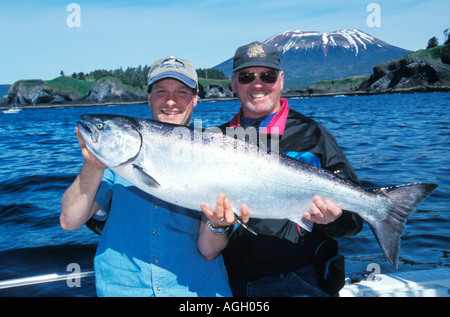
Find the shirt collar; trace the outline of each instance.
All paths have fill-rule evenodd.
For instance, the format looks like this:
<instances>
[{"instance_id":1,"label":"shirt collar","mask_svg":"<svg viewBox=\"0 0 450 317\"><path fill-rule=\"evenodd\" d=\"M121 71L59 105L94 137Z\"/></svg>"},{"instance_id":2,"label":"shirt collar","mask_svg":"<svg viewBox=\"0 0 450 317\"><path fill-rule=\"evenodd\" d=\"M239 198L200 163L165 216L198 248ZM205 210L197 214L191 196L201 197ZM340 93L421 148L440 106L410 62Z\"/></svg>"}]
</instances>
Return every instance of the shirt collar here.
<instances>
[{"instance_id":1,"label":"shirt collar","mask_svg":"<svg viewBox=\"0 0 450 317\"><path fill-rule=\"evenodd\" d=\"M284 131L285 125L289 110L288 103L285 98L280 98L281 106L280 110L276 113L274 117L266 124L268 125L261 126L262 130L260 133L283 135ZM242 106L238 113L233 118L230 123L230 127L238 127L242 125L241 118L243 115Z\"/></svg>"}]
</instances>

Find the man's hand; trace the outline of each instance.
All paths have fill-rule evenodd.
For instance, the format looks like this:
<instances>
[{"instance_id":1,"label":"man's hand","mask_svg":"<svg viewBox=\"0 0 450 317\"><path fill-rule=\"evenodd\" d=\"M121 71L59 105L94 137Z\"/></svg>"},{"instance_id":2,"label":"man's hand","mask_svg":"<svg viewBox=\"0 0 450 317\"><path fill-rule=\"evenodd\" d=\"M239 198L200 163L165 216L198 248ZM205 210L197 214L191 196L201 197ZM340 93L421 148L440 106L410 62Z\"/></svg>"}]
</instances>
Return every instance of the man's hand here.
<instances>
[{"instance_id":1,"label":"man's hand","mask_svg":"<svg viewBox=\"0 0 450 317\"><path fill-rule=\"evenodd\" d=\"M304 218L309 221L319 224L328 224L334 221L342 215L342 209L333 202L332 200L328 199L323 200L320 196L315 196L311 205L311 211L304 211Z\"/></svg>"},{"instance_id":2,"label":"man's hand","mask_svg":"<svg viewBox=\"0 0 450 317\"><path fill-rule=\"evenodd\" d=\"M97 168L105 169L108 167L101 162L87 149L84 141L79 131L78 127L76 127L76 131L78 140L80 145L82 155L84 158L86 163L91 166Z\"/></svg>"},{"instance_id":3,"label":"man's hand","mask_svg":"<svg viewBox=\"0 0 450 317\"><path fill-rule=\"evenodd\" d=\"M232 225L237 223L234 213L232 209L231 203L230 199L226 198L224 194L219 194L217 200L215 212L208 208L205 203L201 203L201 208L204 213L209 220L211 225L214 227L224 227ZM248 208L244 203L241 207L241 218L243 222L247 222L249 218L249 213Z\"/></svg>"},{"instance_id":4,"label":"man's hand","mask_svg":"<svg viewBox=\"0 0 450 317\"><path fill-rule=\"evenodd\" d=\"M205 215L200 223L199 230L198 249L205 259L210 260L214 259L228 244L228 234L214 234L206 225L206 219L207 217L212 228L224 228L237 223L234 213L232 209L231 202L224 194L219 194L217 200L215 212L208 208L205 203L201 203L201 208ZM243 222L247 222L249 218L249 214L247 206L244 203L241 207L241 218Z\"/></svg>"}]
</instances>

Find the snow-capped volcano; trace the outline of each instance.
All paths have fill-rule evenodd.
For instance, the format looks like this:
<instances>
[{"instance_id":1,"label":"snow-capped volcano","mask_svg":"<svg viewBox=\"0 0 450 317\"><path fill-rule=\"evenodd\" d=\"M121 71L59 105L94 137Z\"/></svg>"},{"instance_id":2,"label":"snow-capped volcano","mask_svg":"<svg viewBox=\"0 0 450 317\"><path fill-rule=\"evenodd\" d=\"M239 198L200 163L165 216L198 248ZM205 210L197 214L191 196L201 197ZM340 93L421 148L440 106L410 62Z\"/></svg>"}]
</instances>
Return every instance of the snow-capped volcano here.
<instances>
[{"instance_id":1,"label":"snow-capped volcano","mask_svg":"<svg viewBox=\"0 0 450 317\"><path fill-rule=\"evenodd\" d=\"M364 75L369 76L372 72L374 66L380 63L403 57L410 51L389 44L357 29L345 29L340 31L327 32L292 30L279 33L264 41L277 47L280 54L282 67L285 73L285 88L292 88L310 85L322 80L327 80ZM232 58L214 67L223 71L230 77L232 70Z\"/></svg>"},{"instance_id":2,"label":"snow-capped volcano","mask_svg":"<svg viewBox=\"0 0 450 317\"><path fill-rule=\"evenodd\" d=\"M265 41L265 43L269 43L279 47L281 55L291 50L306 50L310 49L321 48L326 57L330 47L341 47L350 50L357 56L361 49L366 50L371 45L376 45L381 47L390 45L364 32L354 29L343 29L345 30L336 31L328 33L324 32L294 30L283 32L276 35Z\"/></svg>"}]
</instances>

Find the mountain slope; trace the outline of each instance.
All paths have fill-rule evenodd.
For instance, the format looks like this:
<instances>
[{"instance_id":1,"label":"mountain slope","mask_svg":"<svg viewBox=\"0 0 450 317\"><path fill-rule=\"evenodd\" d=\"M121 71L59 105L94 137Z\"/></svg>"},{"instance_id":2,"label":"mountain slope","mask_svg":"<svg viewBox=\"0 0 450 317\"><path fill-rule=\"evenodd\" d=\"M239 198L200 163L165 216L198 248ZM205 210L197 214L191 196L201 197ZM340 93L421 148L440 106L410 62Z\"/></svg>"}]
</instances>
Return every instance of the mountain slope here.
<instances>
[{"instance_id":1,"label":"mountain slope","mask_svg":"<svg viewBox=\"0 0 450 317\"><path fill-rule=\"evenodd\" d=\"M364 32L354 29L347 29L328 33L322 32L293 30L280 33L263 42L277 46L281 57L281 62L285 75L285 88L293 88L310 85L323 80L328 80L353 76L370 75L374 66L383 62L402 57L410 51L388 44ZM232 58L214 67L223 71L228 77L232 74Z\"/></svg>"}]
</instances>

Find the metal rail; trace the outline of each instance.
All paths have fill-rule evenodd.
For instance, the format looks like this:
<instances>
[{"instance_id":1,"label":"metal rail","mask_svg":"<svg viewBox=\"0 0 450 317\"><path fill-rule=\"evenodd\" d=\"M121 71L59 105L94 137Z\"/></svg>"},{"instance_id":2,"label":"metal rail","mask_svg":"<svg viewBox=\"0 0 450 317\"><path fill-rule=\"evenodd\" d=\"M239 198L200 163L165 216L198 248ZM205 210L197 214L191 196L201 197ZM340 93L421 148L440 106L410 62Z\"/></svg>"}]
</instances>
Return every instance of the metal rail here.
<instances>
[{"instance_id":1,"label":"metal rail","mask_svg":"<svg viewBox=\"0 0 450 317\"><path fill-rule=\"evenodd\" d=\"M36 276L32 277L19 278L2 281L0 281L0 289L3 289L24 286L38 284L74 279L87 277L94 276L95 273L92 269L91 271L87 271L75 273L59 274L56 273Z\"/></svg>"}]
</instances>

